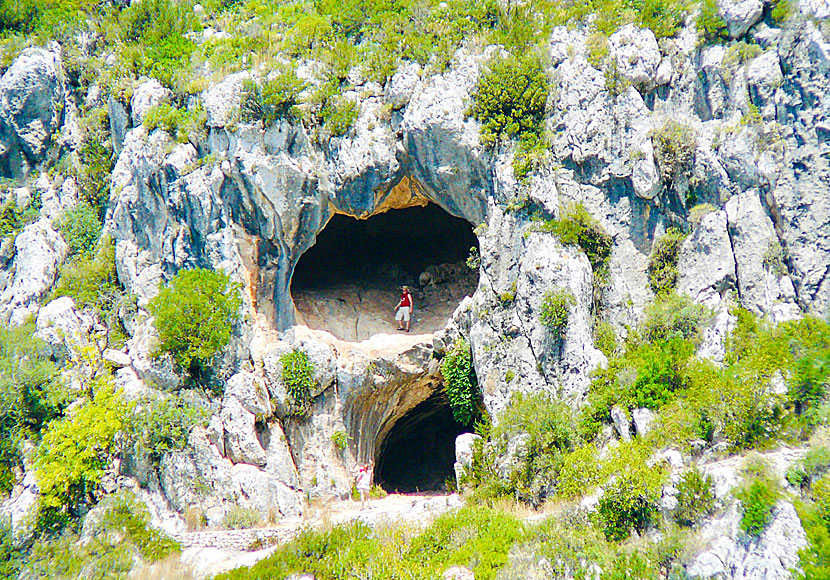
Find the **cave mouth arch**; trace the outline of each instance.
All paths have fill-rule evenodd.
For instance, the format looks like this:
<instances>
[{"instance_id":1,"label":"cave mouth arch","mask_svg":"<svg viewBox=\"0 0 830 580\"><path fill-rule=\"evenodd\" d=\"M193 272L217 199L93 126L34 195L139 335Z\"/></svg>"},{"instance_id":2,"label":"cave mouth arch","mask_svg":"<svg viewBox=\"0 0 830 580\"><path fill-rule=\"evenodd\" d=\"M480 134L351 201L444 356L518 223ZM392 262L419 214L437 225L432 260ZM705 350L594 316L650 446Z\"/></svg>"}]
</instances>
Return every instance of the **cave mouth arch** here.
<instances>
[{"instance_id":1,"label":"cave mouth arch","mask_svg":"<svg viewBox=\"0 0 830 580\"><path fill-rule=\"evenodd\" d=\"M342 340L359 341L380 333L394 333L397 326L393 311L399 297L400 285L408 285L415 301L415 314L410 331L417 334L431 333L443 328L462 298L474 292L478 282L478 273L464 265L470 249L479 245L471 224L462 218L453 217L434 203L422 206L394 209L362 220L336 213L317 237L315 244L301 256L293 272L290 286L298 322L314 329L327 330Z\"/></svg>"},{"instance_id":2,"label":"cave mouth arch","mask_svg":"<svg viewBox=\"0 0 830 580\"><path fill-rule=\"evenodd\" d=\"M383 438L378 448L375 469L375 480L387 493L411 493L416 492L447 491L446 480L455 478L454 468L455 458L455 441L459 434L470 432L468 427L454 420L446 393L441 389L412 409L397 421Z\"/></svg>"}]
</instances>

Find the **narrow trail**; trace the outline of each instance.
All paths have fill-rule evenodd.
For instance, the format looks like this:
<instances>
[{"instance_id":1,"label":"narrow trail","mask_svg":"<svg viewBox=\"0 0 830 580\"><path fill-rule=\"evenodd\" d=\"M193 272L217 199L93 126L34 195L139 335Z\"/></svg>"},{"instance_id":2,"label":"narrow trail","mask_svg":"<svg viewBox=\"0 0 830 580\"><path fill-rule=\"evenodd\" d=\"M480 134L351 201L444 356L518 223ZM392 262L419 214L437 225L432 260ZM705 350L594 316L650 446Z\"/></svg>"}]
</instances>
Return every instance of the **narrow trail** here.
<instances>
[{"instance_id":1,"label":"narrow trail","mask_svg":"<svg viewBox=\"0 0 830 580\"><path fill-rule=\"evenodd\" d=\"M182 545L181 561L193 571L193 578L201 580L243 566L250 566L274 553L278 546L291 540L305 529L323 528L361 521L372 527L394 524L399 525L403 524L421 527L428 525L436 516L461 506L461 501L456 494L427 493L423 494L390 494L383 498L370 500L365 509L361 509L360 501L347 500L316 504L312 502L303 518L284 519L272 526L237 530L211 530L181 533L175 537Z\"/></svg>"}]
</instances>

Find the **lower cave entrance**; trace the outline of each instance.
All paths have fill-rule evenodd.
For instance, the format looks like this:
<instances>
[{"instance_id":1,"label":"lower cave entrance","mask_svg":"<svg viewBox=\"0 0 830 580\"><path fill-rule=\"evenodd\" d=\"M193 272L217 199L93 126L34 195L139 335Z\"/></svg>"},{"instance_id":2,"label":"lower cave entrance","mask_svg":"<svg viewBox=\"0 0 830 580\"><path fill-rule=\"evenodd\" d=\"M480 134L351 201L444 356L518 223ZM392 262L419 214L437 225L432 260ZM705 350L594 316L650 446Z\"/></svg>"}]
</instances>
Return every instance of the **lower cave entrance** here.
<instances>
[{"instance_id":1,"label":"lower cave entrance","mask_svg":"<svg viewBox=\"0 0 830 580\"><path fill-rule=\"evenodd\" d=\"M439 391L417 406L396 422L381 443L376 461L375 480L388 493L398 492L403 493L434 491L446 491L446 479L455 477L453 466L455 461L455 440L458 435L470 431L465 426L455 421L445 392Z\"/></svg>"},{"instance_id":2,"label":"lower cave entrance","mask_svg":"<svg viewBox=\"0 0 830 580\"><path fill-rule=\"evenodd\" d=\"M318 235L315 245L300 257L292 277L291 292L297 312L298 322L314 329L327 330L339 338L352 341L363 340L378 333L394 333L397 326L393 310L399 299L401 285L408 285L415 301L415 314L410 330L416 334L430 333L443 328L462 298L475 292L479 274L465 265L472 246L478 248L478 241L467 221L450 215L431 202L425 206L390 211L362 220L339 214L335 215Z\"/></svg>"}]
</instances>

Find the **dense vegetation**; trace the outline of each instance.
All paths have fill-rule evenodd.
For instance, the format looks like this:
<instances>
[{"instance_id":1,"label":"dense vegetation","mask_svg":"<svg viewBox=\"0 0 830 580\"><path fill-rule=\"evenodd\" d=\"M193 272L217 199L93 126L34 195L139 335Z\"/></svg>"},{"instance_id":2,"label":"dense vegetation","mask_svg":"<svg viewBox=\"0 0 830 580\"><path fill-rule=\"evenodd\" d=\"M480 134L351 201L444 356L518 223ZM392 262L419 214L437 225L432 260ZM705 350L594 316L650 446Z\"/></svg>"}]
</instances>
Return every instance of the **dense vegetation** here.
<instances>
[{"instance_id":1,"label":"dense vegetation","mask_svg":"<svg viewBox=\"0 0 830 580\"><path fill-rule=\"evenodd\" d=\"M241 303L238 284L232 283L226 274L201 268L182 270L166 284L148 306L148 310L155 318L155 325L159 335L158 354L169 353L180 368L195 375L208 365L212 359L230 341L232 325L239 319Z\"/></svg>"}]
</instances>

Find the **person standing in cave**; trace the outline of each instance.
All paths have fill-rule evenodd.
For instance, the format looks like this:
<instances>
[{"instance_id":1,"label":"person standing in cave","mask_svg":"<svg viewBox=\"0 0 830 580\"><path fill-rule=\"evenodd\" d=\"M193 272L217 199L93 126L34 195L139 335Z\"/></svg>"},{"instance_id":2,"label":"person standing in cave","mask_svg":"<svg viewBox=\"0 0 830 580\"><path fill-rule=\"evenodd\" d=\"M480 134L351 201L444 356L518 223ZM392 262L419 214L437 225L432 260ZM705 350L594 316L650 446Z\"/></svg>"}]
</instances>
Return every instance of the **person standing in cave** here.
<instances>
[{"instance_id":1,"label":"person standing in cave","mask_svg":"<svg viewBox=\"0 0 830 580\"><path fill-rule=\"evenodd\" d=\"M395 308L396 315L395 318L399 323L398 331L410 332L410 320L414 310L414 302L407 285L402 286L400 300L398 304Z\"/></svg>"},{"instance_id":2,"label":"person standing in cave","mask_svg":"<svg viewBox=\"0 0 830 580\"><path fill-rule=\"evenodd\" d=\"M367 501L369 501L369 495L371 490L373 474L373 461L371 460L366 464L361 466L358 472L356 486L361 498L361 509L364 509Z\"/></svg>"}]
</instances>

